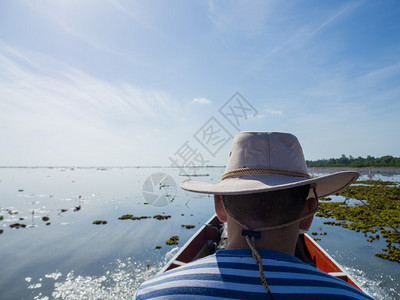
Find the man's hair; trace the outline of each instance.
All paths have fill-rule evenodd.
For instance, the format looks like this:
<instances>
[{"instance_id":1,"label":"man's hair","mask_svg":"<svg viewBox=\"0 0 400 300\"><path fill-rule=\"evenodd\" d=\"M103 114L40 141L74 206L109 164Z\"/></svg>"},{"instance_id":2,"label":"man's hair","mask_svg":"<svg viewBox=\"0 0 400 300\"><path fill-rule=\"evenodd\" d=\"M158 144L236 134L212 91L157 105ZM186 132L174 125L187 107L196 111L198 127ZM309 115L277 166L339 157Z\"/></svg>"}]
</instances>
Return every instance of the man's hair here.
<instances>
[{"instance_id":1,"label":"man's hair","mask_svg":"<svg viewBox=\"0 0 400 300\"><path fill-rule=\"evenodd\" d=\"M304 207L310 189L310 185L305 185L283 190L240 195L223 195L222 197L225 207L234 217L243 222L250 220L266 221L269 226L282 224L294 220L299 217Z\"/></svg>"}]
</instances>

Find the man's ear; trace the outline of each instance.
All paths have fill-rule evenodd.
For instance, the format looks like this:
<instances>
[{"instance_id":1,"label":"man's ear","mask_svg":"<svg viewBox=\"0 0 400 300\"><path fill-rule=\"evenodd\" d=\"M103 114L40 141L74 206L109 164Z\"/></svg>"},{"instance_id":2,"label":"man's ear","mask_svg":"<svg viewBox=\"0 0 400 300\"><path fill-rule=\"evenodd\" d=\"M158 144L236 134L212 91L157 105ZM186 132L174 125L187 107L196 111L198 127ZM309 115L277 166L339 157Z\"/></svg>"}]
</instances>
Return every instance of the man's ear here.
<instances>
[{"instance_id":1,"label":"man's ear","mask_svg":"<svg viewBox=\"0 0 400 300\"><path fill-rule=\"evenodd\" d=\"M227 217L222 201L222 197L219 195L214 195L214 200L215 210L219 220L222 222L226 222L227 221Z\"/></svg>"},{"instance_id":2,"label":"man's ear","mask_svg":"<svg viewBox=\"0 0 400 300\"><path fill-rule=\"evenodd\" d=\"M316 199L314 198L310 198L306 200L304 208L302 213L301 216L304 216L311 213L318 208L318 203ZM308 230L310 227L312 223L314 215L311 216L300 222L299 227L302 230Z\"/></svg>"}]
</instances>

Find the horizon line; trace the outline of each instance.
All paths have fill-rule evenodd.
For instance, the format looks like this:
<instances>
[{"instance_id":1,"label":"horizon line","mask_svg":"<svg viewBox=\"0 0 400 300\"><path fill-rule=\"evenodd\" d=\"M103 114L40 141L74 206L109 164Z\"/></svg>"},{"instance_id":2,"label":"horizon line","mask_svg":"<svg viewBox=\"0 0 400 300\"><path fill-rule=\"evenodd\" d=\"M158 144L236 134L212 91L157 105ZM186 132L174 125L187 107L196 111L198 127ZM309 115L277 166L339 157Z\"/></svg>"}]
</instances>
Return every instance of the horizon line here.
<instances>
[{"instance_id":1,"label":"horizon line","mask_svg":"<svg viewBox=\"0 0 400 300\"><path fill-rule=\"evenodd\" d=\"M82 168L95 168L99 169L120 168L177 168L179 169L181 167L175 166L152 165L140 166L128 166L130 165L124 166L95 166L97 165L89 166L71 166L63 165L35 166L21 166L11 165L9 166L0 166L0 168L63 168L67 169ZM225 167L227 166L217 165L208 165L204 166L192 166L189 168L210 168L221 167Z\"/></svg>"}]
</instances>

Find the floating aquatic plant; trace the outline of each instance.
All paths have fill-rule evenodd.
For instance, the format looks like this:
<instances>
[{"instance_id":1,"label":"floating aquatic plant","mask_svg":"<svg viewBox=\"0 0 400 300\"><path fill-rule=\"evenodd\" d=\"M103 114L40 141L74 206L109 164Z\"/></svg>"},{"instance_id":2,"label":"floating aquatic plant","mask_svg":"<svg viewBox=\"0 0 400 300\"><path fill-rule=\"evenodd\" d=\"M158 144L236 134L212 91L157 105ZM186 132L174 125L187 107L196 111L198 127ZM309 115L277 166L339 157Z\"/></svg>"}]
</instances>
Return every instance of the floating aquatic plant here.
<instances>
[{"instance_id":1,"label":"floating aquatic plant","mask_svg":"<svg viewBox=\"0 0 400 300\"><path fill-rule=\"evenodd\" d=\"M20 227L25 228L26 226L26 224L16 223L12 224L8 225L10 226L8 227L13 228L19 229Z\"/></svg>"},{"instance_id":2,"label":"floating aquatic plant","mask_svg":"<svg viewBox=\"0 0 400 300\"><path fill-rule=\"evenodd\" d=\"M94 223L92 224L100 225L100 224L104 225L108 223L107 222L106 220L96 220L92 222Z\"/></svg>"},{"instance_id":3,"label":"floating aquatic plant","mask_svg":"<svg viewBox=\"0 0 400 300\"><path fill-rule=\"evenodd\" d=\"M398 185L398 183L390 181L374 180L365 180L363 181L361 180L356 182L358 184L370 185L377 186L393 186Z\"/></svg>"},{"instance_id":4,"label":"floating aquatic plant","mask_svg":"<svg viewBox=\"0 0 400 300\"><path fill-rule=\"evenodd\" d=\"M195 225L183 225L182 223L181 227L183 227L187 229L191 229L195 227Z\"/></svg>"},{"instance_id":5,"label":"floating aquatic plant","mask_svg":"<svg viewBox=\"0 0 400 300\"><path fill-rule=\"evenodd\" d=\"M377 253L375 256L393 261L400 262L400 251L398 245L397 247L391 243L400 244L400 234L398 230L400 227L400 190L399 183L384 181L375 181L369 180L355 182L362 185L352 185L337 194L346 197L346 202L321 202L317 216L328 218L335 218L338 222L328 221L323 224L334 225L364 233L368 242L373 242L381 237L385 239L388 244L387 249L387 253ZM360 200L360 205L349 205L347 199L350 198ZM368 235L368 232L374 234L379 230L382 235ZM389 227L393 230L383 229Z\"/></svg>"},{"instance_id":6,"label":"floating aquatic plant","mask_svg":"<svg viewBox=\"0 0 400 300\"><path fill-rule=\"evenodd\" d=\"M170 239L165 241L166 244L169 245L177 245L179 241L179 236L171 236Z\"/></svg>"},{"instance_id":7,"label":"floating aquatic plant","mask_svg":"<svg viewBox=\"0 0 400 300\"><path fill-rule=\"evenodd\" d=\"M117 219L124 220L130 219L134 216L130 214L127 214L123 215Z\"/></svg>"},{"instance_id":8,"label":"floating aquatic plant","mask_svg":"<svg viewBox=\"0 0 400 300\"><path fill-rule=\"evenodd\" d=\"M141 216L137 217L131 214L125 214L118 218L118 219L123 220L138 220L151 218L151 216Z\"/></svg>"},{"instance_id":9,"label":"floating aquatic plant","mask_svg":"<svg viewBox=\"0 0 400 300\"><path fill-rule=\"evenodd\" d=\"M330 197L322 197L320 198L319 199L319 200L324 201L330 201L333 199Z\"/></svg>"},{"instance_id":10,"label":"floating aquatic plant","mask_svg":"<svg viewBox=\"0 0 400 300\"><path fill-rule=\"evenodd\" d=\"M163 215L155 215L152 217L158 220L162 220L171 218L171 216L169 215L161 216Z\"/></svg>"}]
</instances>

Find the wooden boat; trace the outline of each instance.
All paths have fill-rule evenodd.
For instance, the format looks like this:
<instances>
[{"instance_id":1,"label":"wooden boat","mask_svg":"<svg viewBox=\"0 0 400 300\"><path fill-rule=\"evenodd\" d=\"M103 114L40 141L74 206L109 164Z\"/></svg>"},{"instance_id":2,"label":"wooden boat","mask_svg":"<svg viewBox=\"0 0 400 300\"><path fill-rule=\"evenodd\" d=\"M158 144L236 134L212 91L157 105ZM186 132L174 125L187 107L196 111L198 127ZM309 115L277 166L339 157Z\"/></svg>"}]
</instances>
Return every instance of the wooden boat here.
<instances>
[{"instance_id":1,"label":"wooden boat","mask_svg":"<svg viewBox=\"0 0 400 300\"><path fill-rule=\"evenodd\" d=\"M221 230L223 225L218 219L216 215L214 215L197 231L175 255L158 273L162 273L211 254L215 252L220 241L221 237ZM364 292L354 279L344 270L340 266L330 255L307 234L300 235L297 245L295 256L305 262L314 264L316 268L322 271L347 282L355 287Z\"/></svg>"}]
</instances>

